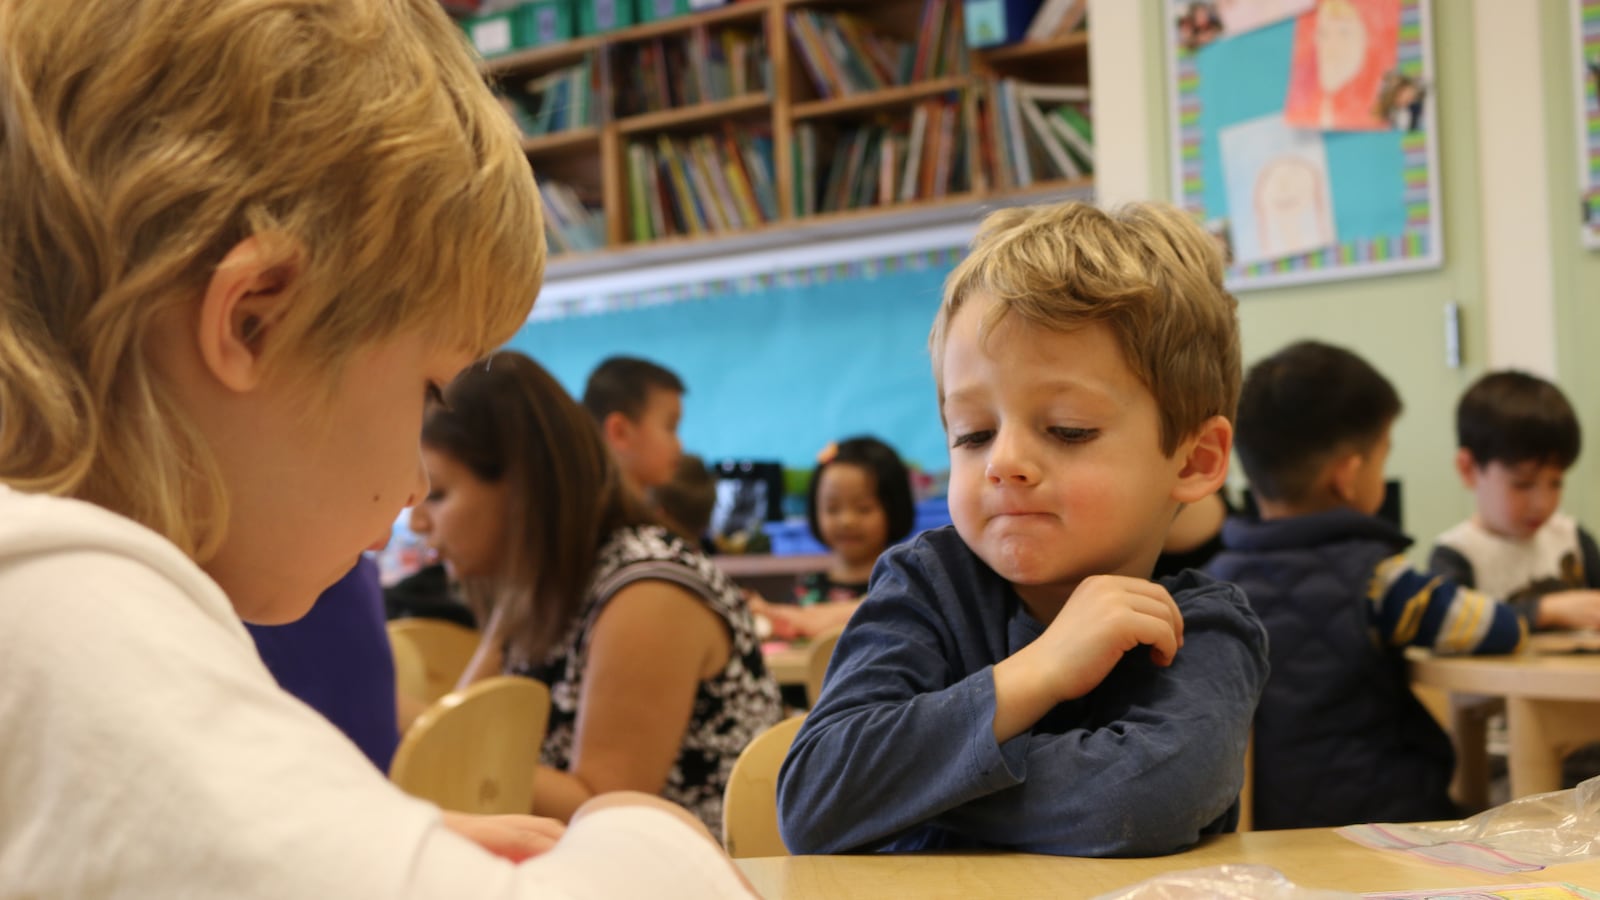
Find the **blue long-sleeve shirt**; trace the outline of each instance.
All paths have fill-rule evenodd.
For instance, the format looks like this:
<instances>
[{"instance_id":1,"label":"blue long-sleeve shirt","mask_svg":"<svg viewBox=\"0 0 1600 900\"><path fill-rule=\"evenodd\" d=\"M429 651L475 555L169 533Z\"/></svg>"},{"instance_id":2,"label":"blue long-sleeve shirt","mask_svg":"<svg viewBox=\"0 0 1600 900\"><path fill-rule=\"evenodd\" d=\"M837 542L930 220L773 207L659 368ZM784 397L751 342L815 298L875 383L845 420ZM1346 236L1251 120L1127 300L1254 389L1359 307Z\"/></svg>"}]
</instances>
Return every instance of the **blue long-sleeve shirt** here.
<instances>
[{"instance_id":1,"label":"blue long-sleeve shirt","mask_svg":"<svg viewBox=\"0 0 1600 900\"><path fill-rule=\"evenodd\" d=\"M1169 668L1156 667L1143 647L1128 654L1088 696L1056 706L1028 731L998 745L992 733L995 705L993 666L1034 641L1046 627L1029 615L1013 588L966 547L948 526L891 549L877 564L866 599L837 643L822 696L802 727L781 770L778 797L781 834L792 853L994 847L1086 857L1171 853L1234 824L1252 715L1267 675L1265 631L1238 589L1189 571L1165 583L1185 617L1185 644Z\"/></svg>"}]
</instances>

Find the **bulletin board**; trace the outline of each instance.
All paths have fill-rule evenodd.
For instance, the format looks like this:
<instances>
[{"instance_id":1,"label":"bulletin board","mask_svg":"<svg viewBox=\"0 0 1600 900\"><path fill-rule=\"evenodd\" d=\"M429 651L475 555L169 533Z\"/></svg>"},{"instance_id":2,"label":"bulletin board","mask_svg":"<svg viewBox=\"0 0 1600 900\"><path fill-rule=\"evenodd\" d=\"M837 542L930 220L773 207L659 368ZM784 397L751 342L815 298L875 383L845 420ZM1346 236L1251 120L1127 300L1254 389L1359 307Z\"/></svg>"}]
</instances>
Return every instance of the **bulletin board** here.
<instances>
[{"instance_id":1,"label":"bulletin board","mask_svg":"<svg viewBox=\"0 0 1600 900\"><path fill-rule=\"evenodd\" d=\"M1169 153L1178 203L1198 217L1230 253L1226 282L1234 291L1434 269L1444 262L1429 0L1166 0L1171 138Z\"/></svg>"},{"instance_id":2,"label":"bulletin board","mask_svg":"<svg viewBox=\"0 0 1600 900\"><path fill-rule=\"evenodd\" d=\"M1575 72L1578 125L1579 183L1582 194L1582 238L1584 246L1593 249L1600 248L1600 0L1572 0Z\"/></svg>"}]
</instances>

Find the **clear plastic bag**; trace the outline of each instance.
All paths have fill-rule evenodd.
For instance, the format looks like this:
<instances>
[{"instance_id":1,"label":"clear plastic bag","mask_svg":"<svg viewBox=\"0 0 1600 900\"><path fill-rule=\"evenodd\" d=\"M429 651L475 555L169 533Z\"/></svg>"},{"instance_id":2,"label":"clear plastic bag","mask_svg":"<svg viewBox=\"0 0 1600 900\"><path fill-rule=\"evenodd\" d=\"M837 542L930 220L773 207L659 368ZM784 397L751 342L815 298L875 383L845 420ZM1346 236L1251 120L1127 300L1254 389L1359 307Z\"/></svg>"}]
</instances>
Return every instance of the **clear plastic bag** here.
<instances>
[{"instance_id":1,"label":"clear plastic bag","mask_svg":"<svg viewBox=\"0 0 1600 900\"><path fill-rule=\"evenodd\" d=\"M1288 880L1281 872L1267 866L1251 865L1222 865L1164 874L1114 892L1101 895L1098 900L1216 900L1360 900L1357 894L1300 887Z\"/></svg>"},{"instance_id":2,"label":"clear plastic bag","mask_svg":"<svg viewBox=\"0 0 1600 900\"><path fill-rule=\"evenodd\" d=\"M1490 809L1461 821L1440 825L1406 825L1386 824L1378 827L1383 833L1421 847L1455 843L1485 847L1518 860L1545 866L1600 857L1600 775L1571 789L1527 796Z\"/></svg>"}]
</instances>

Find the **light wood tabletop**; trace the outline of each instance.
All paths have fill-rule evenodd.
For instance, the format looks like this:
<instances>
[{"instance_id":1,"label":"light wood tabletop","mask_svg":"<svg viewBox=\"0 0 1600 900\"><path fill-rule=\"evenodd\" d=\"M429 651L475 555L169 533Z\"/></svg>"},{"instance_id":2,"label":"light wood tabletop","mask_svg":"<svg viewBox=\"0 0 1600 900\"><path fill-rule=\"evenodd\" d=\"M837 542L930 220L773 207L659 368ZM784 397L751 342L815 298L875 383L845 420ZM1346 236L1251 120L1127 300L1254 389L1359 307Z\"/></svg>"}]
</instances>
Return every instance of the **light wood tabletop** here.
<instances>
[{"instance_id":1,"label":"light wood tabletop","mask_svg":"<svg viewBox=\"0 0 1600 900\"><path fill-rule=\"evenodd\" d=\"M790 642L771 641L764 643L762 647L764 661L769 672L780 685L805 685L808 676L809 642L803 640Z\"/></svg>"},{"instance_id":2,"label":"light wood tabletop","mask_svg":"<svg viewBox=\"0 0 1600 900\"><path fill-rule=\"evenodd\" d=\"M1572 643L1570 635L1534 635L1531 651L1509 656L1439 656L1413 648L1408 654L1413 682L1456 693L1505 697L1511 797L1515 798L1561 788L1561 757L1584 743L1600 740L1600 654L1589 652L1554 652ZM1482 734L1460 734L1464 764L1472 764L1468 756L1478 751Z\"/></svg>"},{"instance_id":3,"label":"light wood tabletop","mask_svg":"<svg viewBox=\"0 0 1600 900\"><path fill-rule=\"evenodd\" d=\"M1159 874L1226 864L1245 864L1271 866L1302 887L1360 892L1475 887L1561 880L1588 887L1600 886L1600 860L1571 863L1519 875L1497 875L1429 862L1401 852L1373 850L1338 836L1332 829L1235 833L1208 839L1190 851L1172 856L1144 859L1079 859L1016 854L887 855L750 858L734 860L761 896L773 900L790 900L904 897L933 898L1086 898L1123 888Z\"/></svg>"}]
</instances>

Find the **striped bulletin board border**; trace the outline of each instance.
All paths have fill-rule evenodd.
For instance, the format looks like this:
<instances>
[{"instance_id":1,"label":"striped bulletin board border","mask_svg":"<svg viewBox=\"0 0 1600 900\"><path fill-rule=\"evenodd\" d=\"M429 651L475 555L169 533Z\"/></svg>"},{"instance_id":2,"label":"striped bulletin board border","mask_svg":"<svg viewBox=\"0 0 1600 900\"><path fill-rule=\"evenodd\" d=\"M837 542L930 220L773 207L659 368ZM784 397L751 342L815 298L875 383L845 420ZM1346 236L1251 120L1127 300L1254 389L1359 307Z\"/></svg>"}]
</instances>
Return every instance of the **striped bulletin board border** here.
<instances>
[{"instance_id":1,"label":"striped bulletin board border","mask_svg":"<svg viewBox=\"0 0 1600 900\"><path fill-rule=\"evenodd\" d=\"M799 289L839 282L870 280L904 271L922 271L938 268L953 268L967 252L967 247L950 247L912 253L704 281L698 281L645 291L578 298L549 303L537 302L529 317L530 322L574 316L599 315L668 304L701 301L729 295L759 294L776 290Z\"/></svg>"},{"instance_id":2,"label":"striped bulletin board border","mask_svg":"<svg viewBox=\"0 0 1600 900\"><path fill-rule=\"evenodd\" d=\"M1600 248L1600 0L1572 0L1577 110L1580 187L1582 194L1582 239L1585 247Z\"/></svg>"},{"instance_id":3,"label":"striped bulletin board border","mask_svg":"<svg viewBox=\"0 0 1600 900\"><path fill-rule=\"evenodd\" d=\"M1398 140L1404 226L1397 231L1367 235L1343 235L1338 243L1314 252L1246 265L1232 264L1226 273L1229 289L1246 290L1381 275L1434 268L1444 263L1436 120L1437 90L1432 59L1429 0L1401 0L1396 64L1403 74L1419 79L1428 91L1419 130L1392 135ZM1206 160L1207 147L1216 148L1217 125L1208 121L1201 99L1201 69L1197 58L1200 53L1227 52L1226 40L1195 52L1179 45L1177 19L1192 5L1191 0L1166 0L1170 87L1171 140L1170 153L1179 204L1204 221L1228 218L1225 210L1207 208L1207 170L1217 171L1216 160ZM1574 0L1594 7L1600 0ZM1334 184L1334 203L1338 204L1338 184Z\"/></svg>"}]
</instances>

